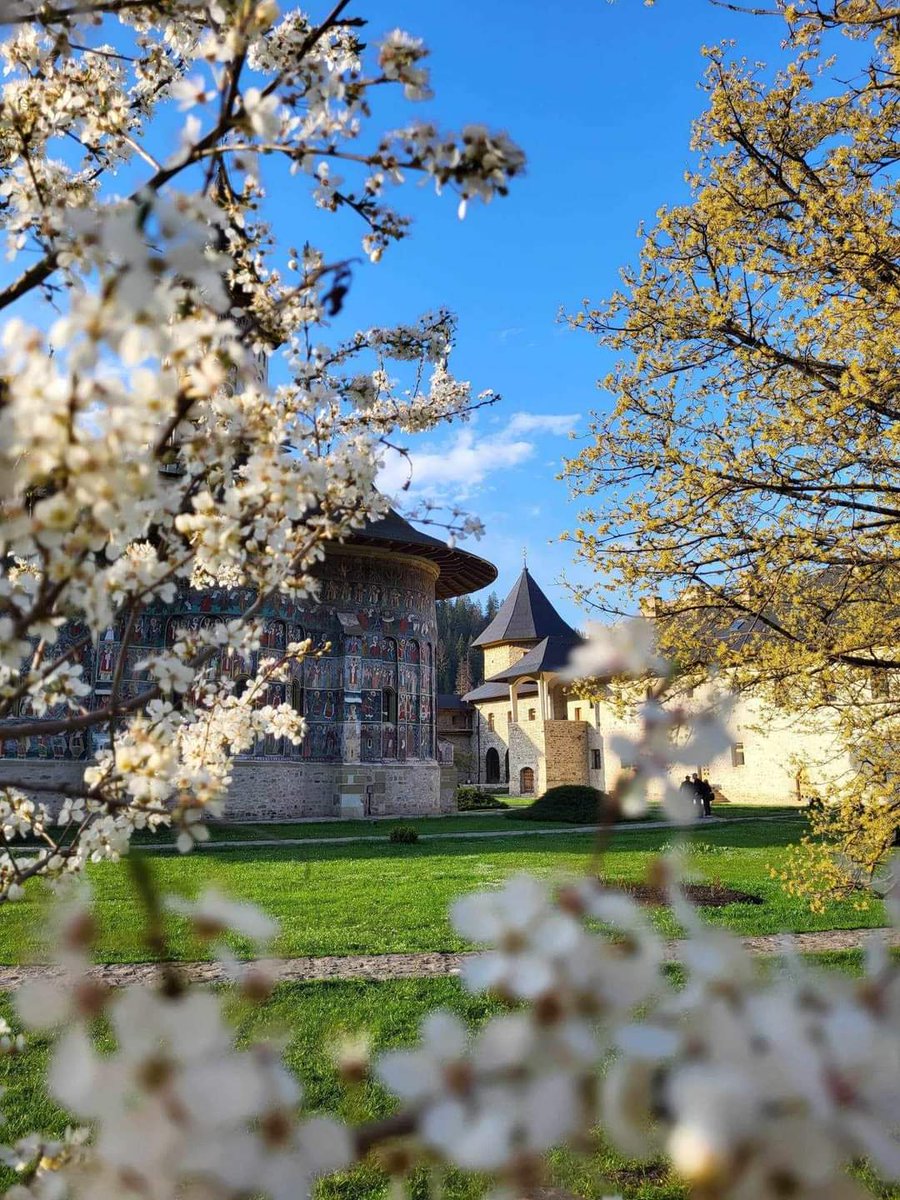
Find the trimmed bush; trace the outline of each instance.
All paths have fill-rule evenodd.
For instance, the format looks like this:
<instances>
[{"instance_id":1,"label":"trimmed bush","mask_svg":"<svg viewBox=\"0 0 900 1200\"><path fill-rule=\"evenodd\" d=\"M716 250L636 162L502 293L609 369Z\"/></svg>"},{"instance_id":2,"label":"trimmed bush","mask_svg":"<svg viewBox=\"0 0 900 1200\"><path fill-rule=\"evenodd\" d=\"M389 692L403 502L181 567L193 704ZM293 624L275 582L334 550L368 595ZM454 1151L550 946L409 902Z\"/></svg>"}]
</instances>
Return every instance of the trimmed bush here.
<instances>
[{"instance_id":1,"label":"trimmed bush","mask_svg":"<svg viewBox=\"0 0 900 1200\"><path fill-rule=\"evenodd\" d=\"M457 806L459 812L486 810L506 809L510 806L504 800L500 799L492 793L478 787L470 786L464 786L457 789Z\"/></svg>"},{"instance_id":2,"label":"trimmed bush","mask_svg":"<svg viewBox=\"0 0 900 1200\"><path fill-rule=\"evenodd\" d=\"M584 785L562 785L549 790L527 808L513 809L506 814L509 819L551 821L585 825L599 822L603 805L607 799L606 794L595 788Z\"/></svg>"},{"instance_id":3,"label":"trimmed bush","mask_svg":"<svg viewBox=\"0 0 900 1200\"><path fill-rule=\"evenodd\" d=\"M392 829L389 835L389 842L397 844L410 844L418 842L419 838L419 833L412 825L401 825Z\"/></svg>"}]
</instances>

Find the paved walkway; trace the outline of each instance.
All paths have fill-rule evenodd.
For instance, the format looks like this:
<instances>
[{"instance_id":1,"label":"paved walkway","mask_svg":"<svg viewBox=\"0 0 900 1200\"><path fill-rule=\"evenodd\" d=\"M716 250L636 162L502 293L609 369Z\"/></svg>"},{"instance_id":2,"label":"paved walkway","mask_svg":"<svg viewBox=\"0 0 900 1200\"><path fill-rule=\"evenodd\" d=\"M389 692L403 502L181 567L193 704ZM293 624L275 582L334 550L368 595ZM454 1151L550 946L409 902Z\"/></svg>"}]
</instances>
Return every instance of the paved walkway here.
<instances>
[{"instance_id":1,"label":"paved walkway","mask_svg":"<svg viewBox=\"0 0 900 1200\"><path fill-rule=\"evenodd\" d=\"M458 974L462 963L473 954L429 952L425 953L315 957L257 960L270 976L280 981L373 981L408 978L431 978ZM748 936L740 940L753 955L777 954L789 940L797 951L807 954L858 949L872 933L890 937L891 945L900 946L900 931L859 929L823 931L794 934L789 939L784 935ZM118 964L98 964L92 970L92 976L112 987L155 980L158 968L154 963ZM0 991L13 990L28 979L56 977L60 971L54 966L34 965L30 966L0 966ZM218 983L227 981L227 974L218 962L188 962L175 965L194 982ZM667 957L677 962L682 943L674 939L667 944Z\"/></svg>"},{"instance_id":2,"label":"paved walkway","mask_svg":"<svg viewBox=\"0 0 900 1200\"><path fill-rule=\"evenodd\" d=\"M195 848L201 850L217 850L307 846L364 843L383 843L389 841L389 834L362 834L358 835L327 837L242 839L238 840L213 840L197 843ZM598 825L576 825L558 824L552 828L532 828L524 821L520 827L507 830L462 830L440 833L419 833L419 841L504 838L527 836L554 836L574 834L598 833ZM618 822L606 829L615 832L642 832L668 828L674 832L701 829L715 825L751 822L760 820L755 816L727 817L712 816L690 826L680 826L666 820ZM160 843L132 842L132 848L156 852L176 850L174 843ZM779 814L765 820L790 820L790 814Z\"/></svg>"}]
</instances>

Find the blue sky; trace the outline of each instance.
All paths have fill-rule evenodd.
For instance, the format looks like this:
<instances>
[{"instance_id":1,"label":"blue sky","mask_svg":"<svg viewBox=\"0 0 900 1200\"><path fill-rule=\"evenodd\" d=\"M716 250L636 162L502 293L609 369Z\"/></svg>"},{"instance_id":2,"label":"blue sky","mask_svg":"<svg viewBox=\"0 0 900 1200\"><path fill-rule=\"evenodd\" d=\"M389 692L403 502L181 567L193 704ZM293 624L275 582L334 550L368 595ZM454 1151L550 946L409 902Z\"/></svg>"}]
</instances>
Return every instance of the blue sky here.
<instances>
[{"instance_id":1,"label":"blue sky","mask_svg":"<svg viewBox=\"0 0 900 1200\"><path fill-rule=\"evenodd\" d=\"M613 364L587 334L569 331L558 315L607 296L617 285L619 267L638 258L638 222L650 222L660 205L685 199L691 122L703 109L701 46L732 38L736 55L772 62L780 58L781 22L733 14L702 0L660 0L650 9L637 0L572 0L564 6L533 0L384 0L352 6L370 20L364 36L374 41L398 26L426 40L435 99L414 105L384 91L364 143L415 118L432 119L447 130L475 122L508 131L528 154L527 176L515 181L509 197L486 206L474 202L460 222L454 195L436 198L432 187L413 181L386 199L415 218L411 237L388 250L380 264L357 263L347 304L329 335L341 338L356 328L414 321L421 312L447 306L459 316L453 366L457 376L502 394L502 402L463 425L445 427L412 443L414 472L410 504L426 495L477 514L487 526L485 539L465 545L497 564L501 574L494 589L505 595L521 568L524 546L533 575L569 621L582 625L586 617L572 602L561 575L586 583L591 573L572 564L572 550L557 538L576 524L577 510L558 474L585 434L590 412L609 403L595 383ZM325 215L308 203L304 178L289 176L283 165L264 159L261 171L269 193L266 211L283 246L313 242L331 262L359 251L361 222L347 211ZM112 186L126 195L144 173L142 164L125 170ZM168 146L184 118L170 110L157 127ZM309 10L317 17L330 6L316 3ZM284 369L272 368L276 383Z\"/></svg>"},{"instance_id":2,"label":"blue sky","mask_svg":"<svg viewBox=\"0 0 900 1200\"><path fill-rule=\"evenodd\" d=\"M464 221L457 220L455 199L409 185L396 195L396 204L416 217L412 237L387 253L381 264L357 266L346 312L347 327L411 320L422 310L444 305L458 313L459 331L454 360L457 375L500 392L504 401L466 425L440 431L415 443L414 487L450 502L458 500L485 521L488 534L470 547L499 566L498 592L506 594L521 566L524 545L532 572L569 621L585 620L558 581L564 571L583 580L587 572L572 569L570 548L554 541L563 529L574 527L577 509L558 476L564 456L578 450L567 434L584 434L590 410L606 403L595 382L611 364L587 334L568 331L557 321L560 308L572 310L586 297L600 299L616 287L618 267L636 258L638 221L651 219L660 205L683 199L691 121L702 109L700 46L727 38L737 38L736 53L770 61L779 56L780 23L728 13L701 0L662 0L651 9L634 0L576 0L563 6L529 0L416 4L399 0L370 7L367 35L375 38L397 25L425 38L430 49L434 101L388 111L389 122L428 115L447 128L477 121L508 130L529 155L528 172L507 198L488 206L472 205Z\"/></svg>"}]
</instances>

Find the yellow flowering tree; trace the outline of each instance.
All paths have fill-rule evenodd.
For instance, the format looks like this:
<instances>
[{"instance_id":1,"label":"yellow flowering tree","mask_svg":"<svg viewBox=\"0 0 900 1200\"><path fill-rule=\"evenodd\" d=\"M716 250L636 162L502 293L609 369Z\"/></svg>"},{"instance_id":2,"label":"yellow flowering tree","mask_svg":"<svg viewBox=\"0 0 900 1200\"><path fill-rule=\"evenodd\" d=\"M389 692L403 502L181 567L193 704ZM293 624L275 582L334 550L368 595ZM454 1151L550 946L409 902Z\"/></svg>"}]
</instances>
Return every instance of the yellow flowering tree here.
<instances>
[{"instance_id":1,"label":"yellow flowering tree","mask_svg":"<svg viewBox=\"0 0 900 1200\"><path fill-rule=\"evenodd\" d=\"M602 382L611 404L593 418L589 443L565 471L585 509L571 534L580 556L604 570L593 599L658 593L666 599L662 638L688 671L717 666L736 683L802 711L823 711L836 722L857 766L853 777L813 819L818 883L802 868L793 886L840 891L876 867L895 837L900 811L892 744L900 705L900 248L897 208L900 149L900 5L867 0L773 4L791 59L781 71L733 59L729 46L706 49L706 111L695 124L689 202L662 210L644 240L638 266L623 271L621 288L610 300L569 317L618 356L616 368ZM739 618L744 620L740 637L728 636ZM844 46L849 63L831 59Z\"/></svg>"}]
</instances>

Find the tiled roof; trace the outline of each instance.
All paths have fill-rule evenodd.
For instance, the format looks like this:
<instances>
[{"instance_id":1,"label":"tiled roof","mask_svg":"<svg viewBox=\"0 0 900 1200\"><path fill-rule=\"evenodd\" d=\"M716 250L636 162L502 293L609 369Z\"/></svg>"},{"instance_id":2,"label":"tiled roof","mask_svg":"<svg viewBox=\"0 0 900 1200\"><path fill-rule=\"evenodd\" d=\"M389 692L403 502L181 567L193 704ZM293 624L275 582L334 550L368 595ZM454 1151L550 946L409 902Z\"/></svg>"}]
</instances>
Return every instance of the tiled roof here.
<instances>
[{"instance_id":1,"label":"tiled roof","mask_svg":"<svg viewBox=\"0 0 900 1200\"><path fill-rule=\"evenodd\" d=\"M577 638L575 631L563 620L525 567L516 583L492 621L472 644L476 646L488 646L496 643L538 641L548 637L566 637Z\"/></svg>"}]
</instances>

